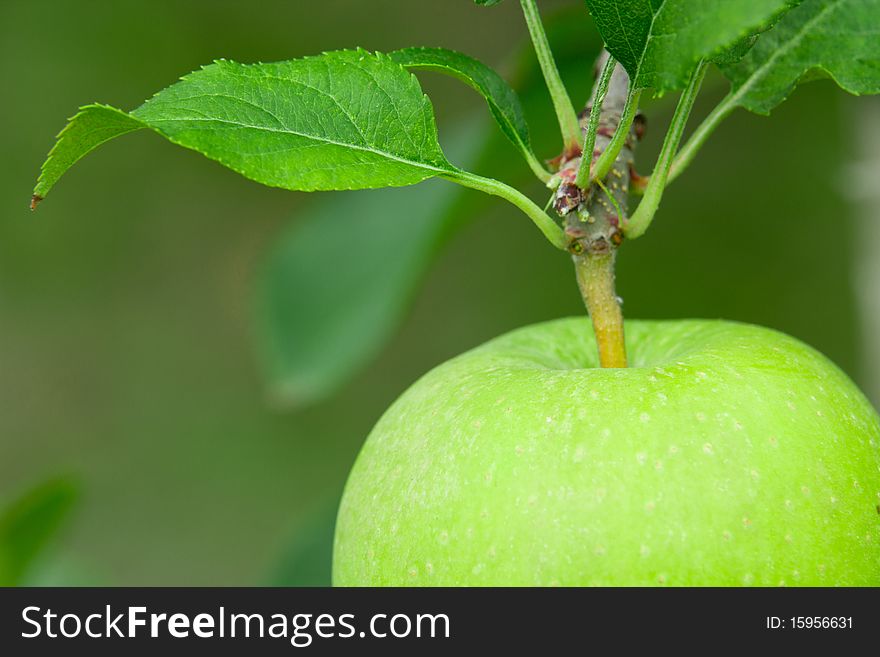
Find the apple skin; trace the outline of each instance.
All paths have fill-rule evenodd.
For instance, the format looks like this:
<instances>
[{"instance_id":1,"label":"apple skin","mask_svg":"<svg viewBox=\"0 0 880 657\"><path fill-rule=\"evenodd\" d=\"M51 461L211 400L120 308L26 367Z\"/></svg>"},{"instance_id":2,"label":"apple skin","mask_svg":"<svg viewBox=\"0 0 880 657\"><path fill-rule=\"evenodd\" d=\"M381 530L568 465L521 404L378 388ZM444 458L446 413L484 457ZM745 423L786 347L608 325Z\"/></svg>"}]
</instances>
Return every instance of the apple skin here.
<instances>
[{"instance_id":1,"label":"apple skin","mask_svg":"<svg viewBox=\"0 0 880 657\"><path fill-rule=\"evenodd\" d=\"M631 368L615 370L597 368L594 339L588 318L570 318L534 325L508 333L433 369L408 390L385 412L365 444L347 481L336 528L333 574L334 585L543 586L677 586L880 585L880 418L854 384L829 360L803 343L773 330L725 321L629 321L625 328Z\"/></svg>"}]
</instances>

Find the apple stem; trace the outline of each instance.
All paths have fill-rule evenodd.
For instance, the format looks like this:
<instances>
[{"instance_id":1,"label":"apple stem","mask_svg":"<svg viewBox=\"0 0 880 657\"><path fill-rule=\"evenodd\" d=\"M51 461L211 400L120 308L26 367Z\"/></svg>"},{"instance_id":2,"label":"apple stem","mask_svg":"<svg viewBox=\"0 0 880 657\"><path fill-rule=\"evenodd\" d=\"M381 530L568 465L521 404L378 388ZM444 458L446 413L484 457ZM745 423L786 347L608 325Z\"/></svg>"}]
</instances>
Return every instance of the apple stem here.
<instances>
[{"instance_id":1,"label":"apple stem","mask_svg":"<svg viewBox=\"0 0 880 657\"><path fill-rule=\"evenodd\" d=\"M615 250L600 254L587 253L573 256L578 284L592 321L598 349L600 365L604 368L627 368L627 360L624 336L624 326L620 300L615 291L615 276L614 269L616 254Z\"/></svg>"}]
</instances>

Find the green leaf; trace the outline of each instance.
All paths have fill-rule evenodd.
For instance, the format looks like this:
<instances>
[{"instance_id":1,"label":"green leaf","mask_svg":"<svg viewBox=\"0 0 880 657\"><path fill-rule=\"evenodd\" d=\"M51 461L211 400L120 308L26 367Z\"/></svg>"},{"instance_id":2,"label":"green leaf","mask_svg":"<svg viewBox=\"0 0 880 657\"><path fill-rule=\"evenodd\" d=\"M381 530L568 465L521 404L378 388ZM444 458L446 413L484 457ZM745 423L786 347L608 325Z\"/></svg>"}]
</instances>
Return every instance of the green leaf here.
<instances>
[{"instance_id":1,"label":"green leaf","mask_svg":"<svg viewBox=\"0 0 880 657\"><path fill-rule=\"evenodd\" d=\"M741 60L755 44L758 38L758 34L749 34L742 38L736 42L726 50L713 57L711 61L719 66L732 64Z\"/></svg>"},{"instance_id":2,"label":"green leaf","mask_svg":"<svg viewBox=\"0 0 880 657\"><path fill-rule=\"evenodd\" d=\"M413 75L387 56L361 50L332 52L319 56L270 64L243 65L223 60L193 73L158 94L130 114L135 120L164 136L172 142L197 151L252 180L271 186L300 191L363 189L406 186L438 176L507 200L525 212L556 248L565 248L565 238L557 223L521 192L499 181L463 171L448 163L440 147L432 106ZM80 113L66 131L71 137L60 140L53 154L58 164L51 167L55 181L67 166L96 146L96 140L75 137L92 133L78 124L93 113ZM31 207L49 192L53 179L40 179ZM108 113L117 122L117 113ZM109 132L121 135L120 128Z\"/></svg>"},{"instance_id":3,"label":"green leaf","mask_svg":"<svg viewBox=\"0 0 880 657\"><path fill-rule=\"evenodd\" d=\"M711 57L755 31L787 7L787 0L585 0L608 50L624 67L634 82L633 88L653 88L658 92L683 88L700 59Z\"/></svg>"},{"instance_id":4,"label":"green leaf","mask_svg":"<svg viewBox=\"0 0 880 657\"><path fill-rule=\"evenodd\" d=\"M348 192L315 199L280 236L258 278L256 324L259 351L273 403L286 408L305 406L329 395L372 359L398 326L429 265L456 223L460 190L436 181L428 181L410 188ZM450 151L462 162L472 162L486 139L480 136L484 124L467 121L449 140Z\"/></svg>"},{"instance_id":5,"label":"green leaf","mask_svg":"<svg viewBox=\"0 0 880 657\"><path fill-rule=\"evenodd\" d=\"M754 45L761 34L773 28L784 15L788 11L793 7L798 5L802 0L786 0L787 4L786 8L776 14L754 31L746 35L732 44L725 50L712 57L711 62L719 66L734 64L742 59Z\"/></svg>"},{"instance_id":6,"label":"green leaf","mask_svg":"<svg viewBox=\"0 0 880 657\"><path fill-rule=\"evenodd\" d=\"M394 61L409 69L424 69L448 74L468 84L484 97L493 116L505 135L520 151L538 177L545 181L549 179L549 175L533 152L530 141L529 130L519 97L501 76L492 69L476 59L458 52L442 48L417 47L399 50L388 54Z\"/></svg>"},{"instance_id":7,"label":"green leaf","mask_svg":"<svg viewBox=\"0 0 880 657\"><path fill-rule=\"evenodd\" d=\"M0 514L0 586L13 586L18 585L35 559L46 545L53 537L68 514L76 498L76 488L69 480L59 479L46 482L30 490L6 507Z\"/></svg>"},{"instance_id":8,"label":"green leaf","mask_svg":"<svg viewBox=\"0 0 880 657\"><path fill-rule=\"evenodd\" d=\"M93 104L81 108L60 133L42 168L38 183L34 191L34 207L49 191L63 174L82 157L101 144L114 138L145 127L143 123L126 113L107 105Z\"/></svg>"},{"instance_id":9,"label":"green leaf","mask_svg":"<svg viewBox=\"0 0 880 657\"><path fill-rule=\"evenodd\" d=\"M35 192L44 197L62 173L75 161L106 140L145 125L175 143L197 151L260 183L292 190L338 190L410 185L438 175L457 172L441 152L431 104L412 75L386 56L361 50L336 52L280 63L245 65L222 60L193 73L158 94L129 114L103 106L89 106L73 119L54 148Z\"/></svg>"},{"instance_id":10,"label":"green leaf","mask_svg":"<svg viewBox=\"0 0 880 657\"><path fill-rule=\"evenodd\" d=\"M475 0L475 4L482 6L493 6L498 4L503 1L501 0Z\"/></svg>"},{"instance_id":11,"label":"green leaf","mask_svg":"<svg viewBox=\"0 0 880 657\"><path fill-rule=\"evenodd\" d=\"M786 14L773 29L760 36L753 48L738 63L721 65L722 72L731 80L732 87L729 102L760 114L767 114L787 97L800 81L828 76L845 90L856 95L880 93L880 0L806 0Z\"/></svg>"}]
</instances>

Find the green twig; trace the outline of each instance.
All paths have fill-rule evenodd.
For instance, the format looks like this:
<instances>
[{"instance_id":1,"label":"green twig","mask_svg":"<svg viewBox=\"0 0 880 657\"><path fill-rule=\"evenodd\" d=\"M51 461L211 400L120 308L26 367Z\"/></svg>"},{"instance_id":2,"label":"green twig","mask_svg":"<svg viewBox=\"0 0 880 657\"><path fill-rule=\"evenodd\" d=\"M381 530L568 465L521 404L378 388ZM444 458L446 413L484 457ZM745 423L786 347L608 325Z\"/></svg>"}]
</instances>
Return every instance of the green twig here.
<instances>
[{"instance_id":1,"label":"green twig","mask_svg":"<svg viewBox=\"0 0 880 657\"><path fill-rule=\"evenodd\" d=\"M673 158L679 144L695 100L706 72L706 63L701 61L692 74L687 87L682 93L663 143L660 154L639 206L624 227L624 232L627 238L634 239L644 234L653 219L660 202L666 184Z\"/></svg>"},{"instance_id":2,"label":"green twig","mask_svg":"<svg viewBox=\"0 0 880 657\"><path fill-rule=\"evenodd\" d=\"M583 189L590 181L590 172L601 110L616 63L615 57L609 55L603 68L598 81L590 110L589 120L584 140L580 165L575 180L575 185Z\"/></svg>"},{"instance_id":3,"label":"green twig","mask_svg":"<svg viewBox=\"0 0 880 657\"><path fill-rule=\"evenodd\" d=\"M555 221L530 199L514 188L494 179L488 178L464 171L460 170L453 173L443 174L444 178L470 188L503 198L516 206L526 214L553 245L564 251L567 247L567 240L562 229Z\"/></svg>"},{"instance_id":4,"label":"green twig","mask_svg":"<svg viewBox=\"0 0 880 657\"><path fill-rule=\"evenodd\" d=\"M572 150L580 145L581 135L580 127L576 112L560 76L536 5L535 0L521 0L521 5L539 63L551 96L558 119L566 150Z\"/></svg>"}]
</instances>

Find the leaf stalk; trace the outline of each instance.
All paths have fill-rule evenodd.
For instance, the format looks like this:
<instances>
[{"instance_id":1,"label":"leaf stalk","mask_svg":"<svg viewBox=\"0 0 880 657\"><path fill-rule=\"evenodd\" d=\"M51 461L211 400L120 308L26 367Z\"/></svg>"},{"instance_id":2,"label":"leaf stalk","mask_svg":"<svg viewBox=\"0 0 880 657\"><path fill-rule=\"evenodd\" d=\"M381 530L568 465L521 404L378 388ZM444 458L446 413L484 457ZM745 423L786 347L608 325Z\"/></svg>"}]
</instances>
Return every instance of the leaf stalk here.
<instances>
[{"instance_id":1,"label":"leaf stalk","mask_svg":"<svg viewBox=\"0 0 880 657\"><path fill-rule=\"evenodd\" d=\"M603 103L607 94L610 81L617 62L613 56L608 56L601 72L590 108L589 120L584 138L580 165L574 181L576 186L583 189L589 184L597 131Z\"/></svg>"},{"instance_id":2,"label":"leaf stalk","mask_svg":"<svg viewBox=\"0 0 880 657\"><path fill-rule=\"evenodd\" d=\"M517 207L527 215L550 242L556 247L562 250L567 248L567 240L563 230L551 217L532 201L516 189L499 181L461 170L440 175L444 178L470 188L503 198Z\"/></svg>"},{"instance_id":3,"label":"leaf stalk","mask_svg":"<svg viewBox=\"0 0 880 657\"><path fill-rule=\"evenodd\" d=\"M556 112L566 151L572 152L580 147L581 137L580 125L570 97L562 81L545 32L535 0L521 0L522 9L532 42Z\"/></svg>"},{"instance_id":4,"label":"leaf stalk","mask_svg":"<svg viewBox=\"0 0 880 657\"><path fill-rule=\"evenodd\" d=\"M672 182L687 168L698 152L721 122L730 115L736 107L736 103L732 94L729 94L717 105L695 130L683 147L679 150L672 163L668 177L667 184Z\"/></svg>"},{"instance_id":5,"label":"leaf stalk","mask_svg":"<svg viewBox=\"0 0 880 657\"><path fill-rule=\"evenodd\" d=\"M645 189L643 197L636 210L624 227L624 232L627 238L634 239L643 235L650 225L659 206L666 184L673 158L682 137L686 125L706 72L706 61L701 61L693 72L687 86L681 95L665 138L654 170Z\"/></svg>"},{"instance_id":6,"label":"leaf stalk","mask_svg":"<svg viewBox=\"0 0 880 657\"><path fill-rule=\"evenodd\" d=\"M594 165L590 177L591 181L605 178L613 166L628 137L638 109L641 90L629 89L620 121L611 140Z\"/></svg>"}]
</instances>

